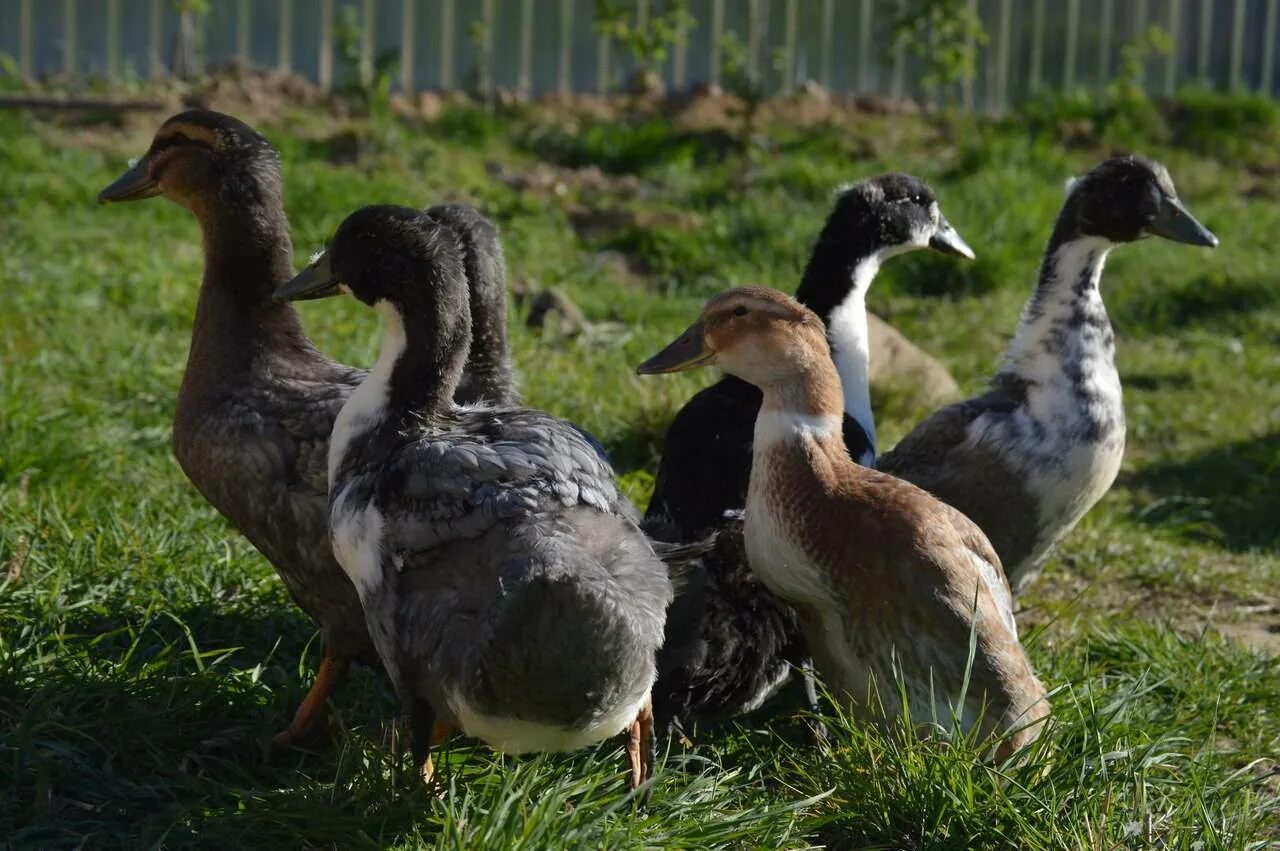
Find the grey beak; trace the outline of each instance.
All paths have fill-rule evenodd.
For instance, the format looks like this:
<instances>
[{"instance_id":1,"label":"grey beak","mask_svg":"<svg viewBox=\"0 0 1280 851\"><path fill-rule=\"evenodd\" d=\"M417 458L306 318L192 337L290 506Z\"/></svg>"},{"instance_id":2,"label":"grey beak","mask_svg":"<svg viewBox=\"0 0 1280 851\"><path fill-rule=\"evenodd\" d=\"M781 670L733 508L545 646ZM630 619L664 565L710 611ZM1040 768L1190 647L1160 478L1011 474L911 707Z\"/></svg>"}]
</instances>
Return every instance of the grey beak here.
<instances>
[{"instance_id":1,"label":"grey beak","mask_svg":"<svg viewBox=\"0 0 1280 851\"><path fill-rule=\"evenodd\" d=\"M1147 233L1174 241L1192 245L1214 248L1220 244L1218 238L1191 215L1178 199L1165 197L1162 202L1158 214L1147 228Z\"/></svg>"},{"instance_id":2,"label":"grey beak","mask_svg":"<svg viewBox=\"0 0 1280 851\"><path fill-rule=\"evenodd\" d=\"M340 292L338 279L331 266L327 250L300 273L280 287L273 295L273 300L278 303L302 300L317 299L336 295Z\"/></svg>"},{"instance_id":3,"label":"grey beak","mask_svg":"<svg viewBox=\"0 0 1280 851\"><path fill-rule=\"evenodd\" d=\"M160 187L149 175L149 159L144 156L118 178L99 193L97 200L101 203L132 201L152 197L160 193Z\"/></svg>"},{"instance_id":4,"label":"grey beak","mask_svg":"<svg viewBox=\"0 0 1280 851\"><path fill-rule=\"evenodd\" d=\"M955 255L967 259L973 260L977 257L974 252L958 233L945 217L940 217L936 230L929 242L929 247L942 253Z\"/></svg>"}]
</instances>

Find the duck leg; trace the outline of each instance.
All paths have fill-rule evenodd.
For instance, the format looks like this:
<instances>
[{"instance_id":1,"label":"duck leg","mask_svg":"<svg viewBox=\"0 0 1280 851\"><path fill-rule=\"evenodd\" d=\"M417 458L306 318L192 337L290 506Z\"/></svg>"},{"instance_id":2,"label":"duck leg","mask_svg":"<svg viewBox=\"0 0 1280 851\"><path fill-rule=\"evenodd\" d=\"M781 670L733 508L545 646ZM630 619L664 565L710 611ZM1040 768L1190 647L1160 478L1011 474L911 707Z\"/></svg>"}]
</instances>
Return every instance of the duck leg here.
<instances>
[{"instance_id":1,"label":"duck leg","mask_svg":"<svg viewBox=\"0 0 1280 851\"><path fill-rule=\"evenodd\" d=\"M656 739L654 733L654 720L651 700L646 700L628 731L627 755L630 767L629 784L630 788L636 788L653 776L653 769L656 759Z\"/></svg>"},{"instance_id":2,"label":"duck leg","mask_svg":"<svg viewBox=\"0 0 1280 851\"><path fill-rule=\"evenodd\" d=\"M408 712L408 730L412 755L422 781L428 785L432 782L434 775L434 767L431 755L431 747L447 738L450 731L447 726L436 722L434 711L426 701L416 700L410 704Z\"/></svg>"},{"instance_id":3,"label":"duck leg","mask_svg":"<svg viewBox=\"0 0 1280 851\"><path fill-rule=\"evenodd\" d=\"M278 746L293 746L313 737L325 723L327 716L327 704L350 665L347 659L337 657L326 651L318 668L316 678L288 727L273 737L274 744Z\"/></svg>"},{"instance_id":4,"label":"duck leg","mask_svg":"<svg viewBox=\"0 0 1280 851\"><path fill-rule=\"evenodd\" d=\"M813 661L810 657L801 667L802 680L807 707L814 716L810 722L811 744L820 747L826 745L829 740L829 732L826 726L819 718L821 709L817 688L817 680Z\"/></svg>"}]
</instances>

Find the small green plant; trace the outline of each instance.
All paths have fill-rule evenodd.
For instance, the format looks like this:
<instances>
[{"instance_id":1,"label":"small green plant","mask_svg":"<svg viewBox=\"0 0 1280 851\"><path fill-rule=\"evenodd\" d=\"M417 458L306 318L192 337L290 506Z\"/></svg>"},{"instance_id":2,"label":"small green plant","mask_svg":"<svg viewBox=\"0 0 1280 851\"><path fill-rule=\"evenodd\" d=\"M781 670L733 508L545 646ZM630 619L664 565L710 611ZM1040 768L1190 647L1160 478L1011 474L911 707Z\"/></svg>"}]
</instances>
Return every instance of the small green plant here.
<instances>
[{"instance_id":1,"label":"small green plant","mask_svg":"<svg viewBox=\"0 0 1280 851\"><path fill-rule=\"evenodd\" d=\"M765 98L763 83L751 74L748 68L747 45L734 31L727 31L720 39L720 53L721 57L720 70L721 79L726 90L740 99L743 105L741 113L741 130L744 144L755 133L759 110Z\"/></svg>"},{"instance_id":2,"label":"small green plant","mask_svg":"<svg viewBox=\"0 0 1280 851\"><path fill-rule=\"evenodd\" d=\"M355 7L343 6L334 25L333 38L334 48L343 71L340 77L343 81L339 89L340 94L355 98L364 106L370 116L376 119L389 116L392 82L399 64L399 51L393 48L381 52L373 58L371 73L366 81L360 71L360 64L362 59L361 38L363 31Z\"/></svg>"},{"instance_id":3,"label":"small green plant","mask_svg":"<svg viewBox=\"0 0 1280 851\"><path fill-rule=\"evenodd\" d=\"M971 81L976 77L978 48L987 41L987 35L980 17L967 0L908 0L898 5L898 12L891 20L888 28L890 35L886 48L890 55L903 46L922 66L921 83L932 95L958 82Z\"/></svg>"},{"instance_id":4,"label":"small green plant","mask_svg":"<svg viewBox=\"0 0 1280 851\"><path fill-rule=\"evenodd\" d=\"M595 0L595 27L598 32L629 52L638 64L637 74L647 82L658 78L660 66L666 61L672 48L686 43L689 31L696 26L696 21L689 12L687 0L668 0L660 10L652 9L642 22L633 4L607 0Z\"/></svg>"}]
</instances>

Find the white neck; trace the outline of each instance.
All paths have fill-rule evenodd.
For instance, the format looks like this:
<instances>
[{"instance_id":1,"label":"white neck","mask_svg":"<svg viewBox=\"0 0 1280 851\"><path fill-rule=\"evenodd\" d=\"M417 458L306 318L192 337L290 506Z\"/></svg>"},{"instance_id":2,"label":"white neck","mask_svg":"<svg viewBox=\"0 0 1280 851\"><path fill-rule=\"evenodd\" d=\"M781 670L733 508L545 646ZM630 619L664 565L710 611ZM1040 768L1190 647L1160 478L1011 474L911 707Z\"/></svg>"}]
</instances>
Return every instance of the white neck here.
<instances>
[{"instance_id":1,"label":"white neck","mask_svg":"<svg viewBox=\"0 0 1280 851\"><path fill-rule=\"evenodd\" d=\"M1046 369L1058 370L1063 363L1081 358L1110 360L1113 341L1100 290L1100 282L1106 258L1114 243L1099 237L1082 237L1062 244L1045 260L1046 266L1035 292L1024 308L1016 334L1003 356L1003 370L1030 379L1041 379Z\"/></svg>"},{"instance_id":2,"label":"white neck","mask_svg":"<svg viewBox=\"0 0 1280 851\"><path fill-rule=\"evenodd\" d=\"M399 312L384 300L374 305L383 319L383 333L379 355L367 378L354 390L335 421L329 446L328 459L328 471L331 488L336 473L353 439L379 423L385 416L389 398L389 387L392 371L406 346L405 330Z\"/></svg>"},{"instance_id":3,"label":"white neck","mask_svg":"<svg viewBox=\"0 0 1280 851\"><path fill-rule=\"evenodd\" d=\"M757 416L754 432L754 447L758 452L780 443L808 438L818 439L840 434L842 424L840 416L819 414L762 406Z\"/></svg>"},{"instance_id":4,"label":"white neck","mask_svg":"<svg viewBox=\"0 0 1280 851\"><path fill-rule=\"evenodd\" d=\"M872 458L857 460L865 464L874 460L876 441L875 421L870 399L869 376L869 336L865 300L867 292L880 267L885 252L881 251L857 264L852 272L853 283L845 299L831 311L827 323L827 338L831 347L832 357L842 384L844 407L844 413L858 422L870 441Z\"/></svg>"}]
</instances>

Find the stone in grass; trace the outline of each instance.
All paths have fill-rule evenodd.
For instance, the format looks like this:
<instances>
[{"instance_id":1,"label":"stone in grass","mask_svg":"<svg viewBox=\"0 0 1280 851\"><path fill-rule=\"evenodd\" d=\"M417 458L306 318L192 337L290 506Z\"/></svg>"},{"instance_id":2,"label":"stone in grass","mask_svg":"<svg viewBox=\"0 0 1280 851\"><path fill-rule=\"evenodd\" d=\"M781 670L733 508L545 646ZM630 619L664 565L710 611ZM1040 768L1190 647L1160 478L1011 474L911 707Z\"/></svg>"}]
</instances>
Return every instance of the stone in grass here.
<instances>
[{"instance_id":1,"label":"stone in grass","mask_svg":"<svg viewBox=\"0 0 1280 851\"><path fill-rule=\"evenodd\" d=\"M960 387L943 364L910 341L905 335L874 314L868 314L870 362L870 381L872 385L888 386L909 389L921 407L937 406L958 399L960 395Z\"/></svg>"}]
</instances>

